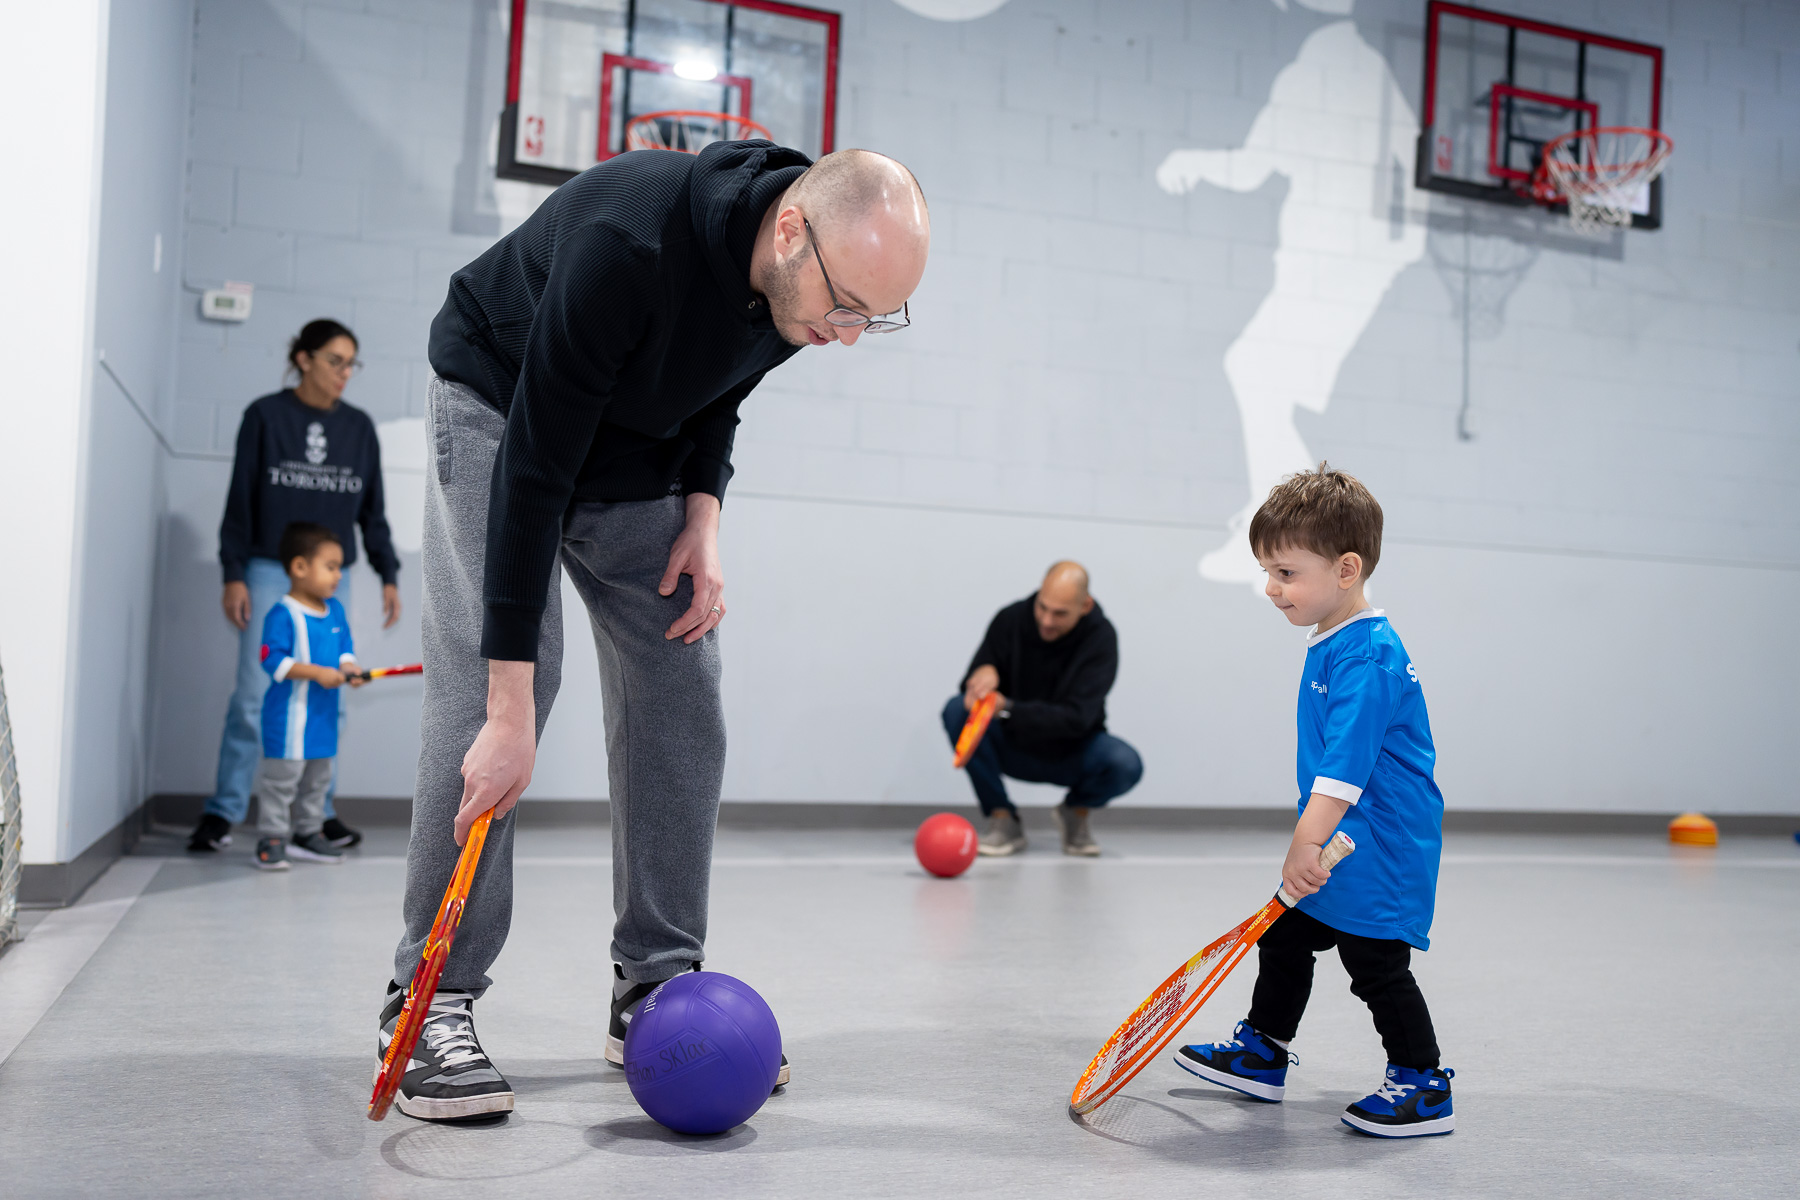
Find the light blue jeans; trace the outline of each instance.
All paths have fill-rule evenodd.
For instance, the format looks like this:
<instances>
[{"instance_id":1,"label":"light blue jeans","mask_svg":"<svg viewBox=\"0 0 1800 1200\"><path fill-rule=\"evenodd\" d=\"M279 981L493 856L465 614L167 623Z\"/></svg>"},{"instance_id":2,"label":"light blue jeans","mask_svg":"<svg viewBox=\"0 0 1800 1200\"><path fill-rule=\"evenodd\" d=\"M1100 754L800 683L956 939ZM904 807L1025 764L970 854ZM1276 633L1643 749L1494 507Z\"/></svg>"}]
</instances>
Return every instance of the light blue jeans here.
<instances>
[{"instance_id":1,"label":"light blue jeans","mask_svg":"<svg viewBox=\"0 0 1800 1200\"><path fill-rule=\"evenodd\" d=\"M251 557L246 566L245 581L249 589L251 609L249 626L241 635L235 688L227 710L220 751L215 792L203 810L237 825L245 819L258 767L262 759L261 717L263 698L271 680L261 665L261 635L266 616L291 586L283 566L273 559ZM348 613L351 606L351 575L346 571L335 594ZM334 757L332 781L326 795L324 817L328 820L335 816L336 761ZM338 734L342 742L346 706L340 703Z\"/></svg>"}]
</instances>

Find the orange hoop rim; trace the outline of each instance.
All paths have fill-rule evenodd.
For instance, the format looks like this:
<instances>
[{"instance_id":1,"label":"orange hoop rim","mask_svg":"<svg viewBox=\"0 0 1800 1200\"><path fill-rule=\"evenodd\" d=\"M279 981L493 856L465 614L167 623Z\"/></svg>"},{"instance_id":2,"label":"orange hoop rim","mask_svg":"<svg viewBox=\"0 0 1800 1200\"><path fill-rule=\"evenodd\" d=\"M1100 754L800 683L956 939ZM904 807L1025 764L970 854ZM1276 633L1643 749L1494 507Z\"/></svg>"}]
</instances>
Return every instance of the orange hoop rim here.
<instances>
[{"instance_id":1,"label":"orange hoop rim","mask_svg":"<svg viewBox=\"0 0 1800 1200\"><path fill-rule=\"evenodd\" d=\"M1626 188L1648 182L1661 173L1673 151L1673 139L1661 130L1631 126L1602 126L1573 131L1554 138L1544 146L1533 189L1541 200L1570 199L1579 200L1616 195ZM1601 136L1616 138L1641 137L1649 143L1648 152L1624 162L1608 163L1597 161ZM1595 150L1586 163L1557 156L1581 141L1589 142Z\"/></svg>"},{"instance_id":2,"label":"orange hoop rim","mask_svg":"<svg viewBox=\"0 0 1800 1200\"><path fill-rule=\"evenodd\" d=\"M744 140L755 137L773 141L772 135L767 127L747 117L720 111L689 109L676 109L644 113L631 118L625 123L624 132L627 149L668 149L683 153L698 153L699 151L669 145L661 139L660 130L655 138L639 137L640 130L656 128L656 122L663 120L705 120L716 124L726 133L736 132L737 137L726 137L719 140Z\"/></svg>"}]
</instances>

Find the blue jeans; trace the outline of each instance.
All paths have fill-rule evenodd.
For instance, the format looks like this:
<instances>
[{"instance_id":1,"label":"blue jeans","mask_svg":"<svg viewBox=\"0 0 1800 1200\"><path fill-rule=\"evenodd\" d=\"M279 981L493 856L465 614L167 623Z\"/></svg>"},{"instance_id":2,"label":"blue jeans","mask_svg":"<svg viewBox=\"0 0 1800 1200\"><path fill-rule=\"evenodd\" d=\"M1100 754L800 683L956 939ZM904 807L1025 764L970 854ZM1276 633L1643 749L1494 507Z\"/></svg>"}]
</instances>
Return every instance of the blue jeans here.
<instances>
[{"instance_id":1,"label":"blue jeans","mask_svg":"<svg viewBox=\"0 0 1800 1200\"><path fill-rule=\"evenodd\" d=\"M1097 808L1132 789L1142 779L1143 767L1140 756L1130 744L1104 731L1096 733L1066 757L1051 759L1026 752L1008 743L1005 720L994 719L966 768L984 816L1014 808L1005 791L1004 775L1024 781L1060 785L1069 789L1064 802L1072 807ZM953 746L968 716L960 693L949 700L942 713L944 727Z\"/></svg>"},{"instance_id":2,"label":"blue jeans","mask_svg":"<svg viewBox=\"0 0 1800 1200\"><path fill-rule=\"evenodd\" d=\"M290 586L284 567L273 559L251 557L246 566L245 581L249 589L251 610L249 627L241 634L235 688L228 706L220 750L215 792L203 809L236 825L245 819L257 769L262 759L261 717L263 698L271 680L261 665L261 637L265 618ZM335 817L336 759L325 803L324 819ZM346 571L335 594L347 611L351 605L351 578ZM339 742L343 735L345 706L339 703Z\"/></svg>"}]
</instances>

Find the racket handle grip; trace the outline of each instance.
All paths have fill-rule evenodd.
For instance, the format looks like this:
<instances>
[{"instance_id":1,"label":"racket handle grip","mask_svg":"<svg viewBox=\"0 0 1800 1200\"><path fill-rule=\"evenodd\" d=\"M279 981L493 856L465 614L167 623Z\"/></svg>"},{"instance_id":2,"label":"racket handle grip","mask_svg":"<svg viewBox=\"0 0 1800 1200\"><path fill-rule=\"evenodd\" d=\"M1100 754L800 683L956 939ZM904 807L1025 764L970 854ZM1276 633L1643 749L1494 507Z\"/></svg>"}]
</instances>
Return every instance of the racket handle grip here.
<instances>
[{"instance_id":1,"label":"racket handle grip","mask_svg":"<svg viewBox=\"0 0 1800 1200\"><path fill-rule=\"evenodd\" d=\"M1354 841L1345 833L1340 830L1321 848L1320 863L1328 872L1356 849ZM1297 906L1299 899L1291 896L1284 886L1278 889L1277 896L1286 907L1291 909Z\"/></svg>"}]
</instances>

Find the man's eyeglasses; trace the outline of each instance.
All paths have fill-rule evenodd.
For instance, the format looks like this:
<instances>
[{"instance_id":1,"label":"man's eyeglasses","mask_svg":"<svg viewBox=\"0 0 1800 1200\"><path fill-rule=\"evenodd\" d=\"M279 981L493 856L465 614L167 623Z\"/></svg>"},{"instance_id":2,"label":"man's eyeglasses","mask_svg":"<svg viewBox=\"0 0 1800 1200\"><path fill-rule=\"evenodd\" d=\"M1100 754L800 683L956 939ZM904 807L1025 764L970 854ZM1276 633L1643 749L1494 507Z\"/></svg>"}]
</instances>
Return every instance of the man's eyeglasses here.
<instances>
[{"instance_id":1,"label":"man's eyeglasses","mask_svg":"<svg viewBox=\"0 0 1800 1200\"><path fill-rule=\"evenodd\" d=\"M842 304L836 295L817 245L817 239L809 221L803 218L803 224L829 293L833 308L825 314L826 321L838 328L862 328L864 332L872 334L890 333L908 327L910 323L907 304L896 314L891 313L872 318Z\"/></svg>"}]
</instances>

